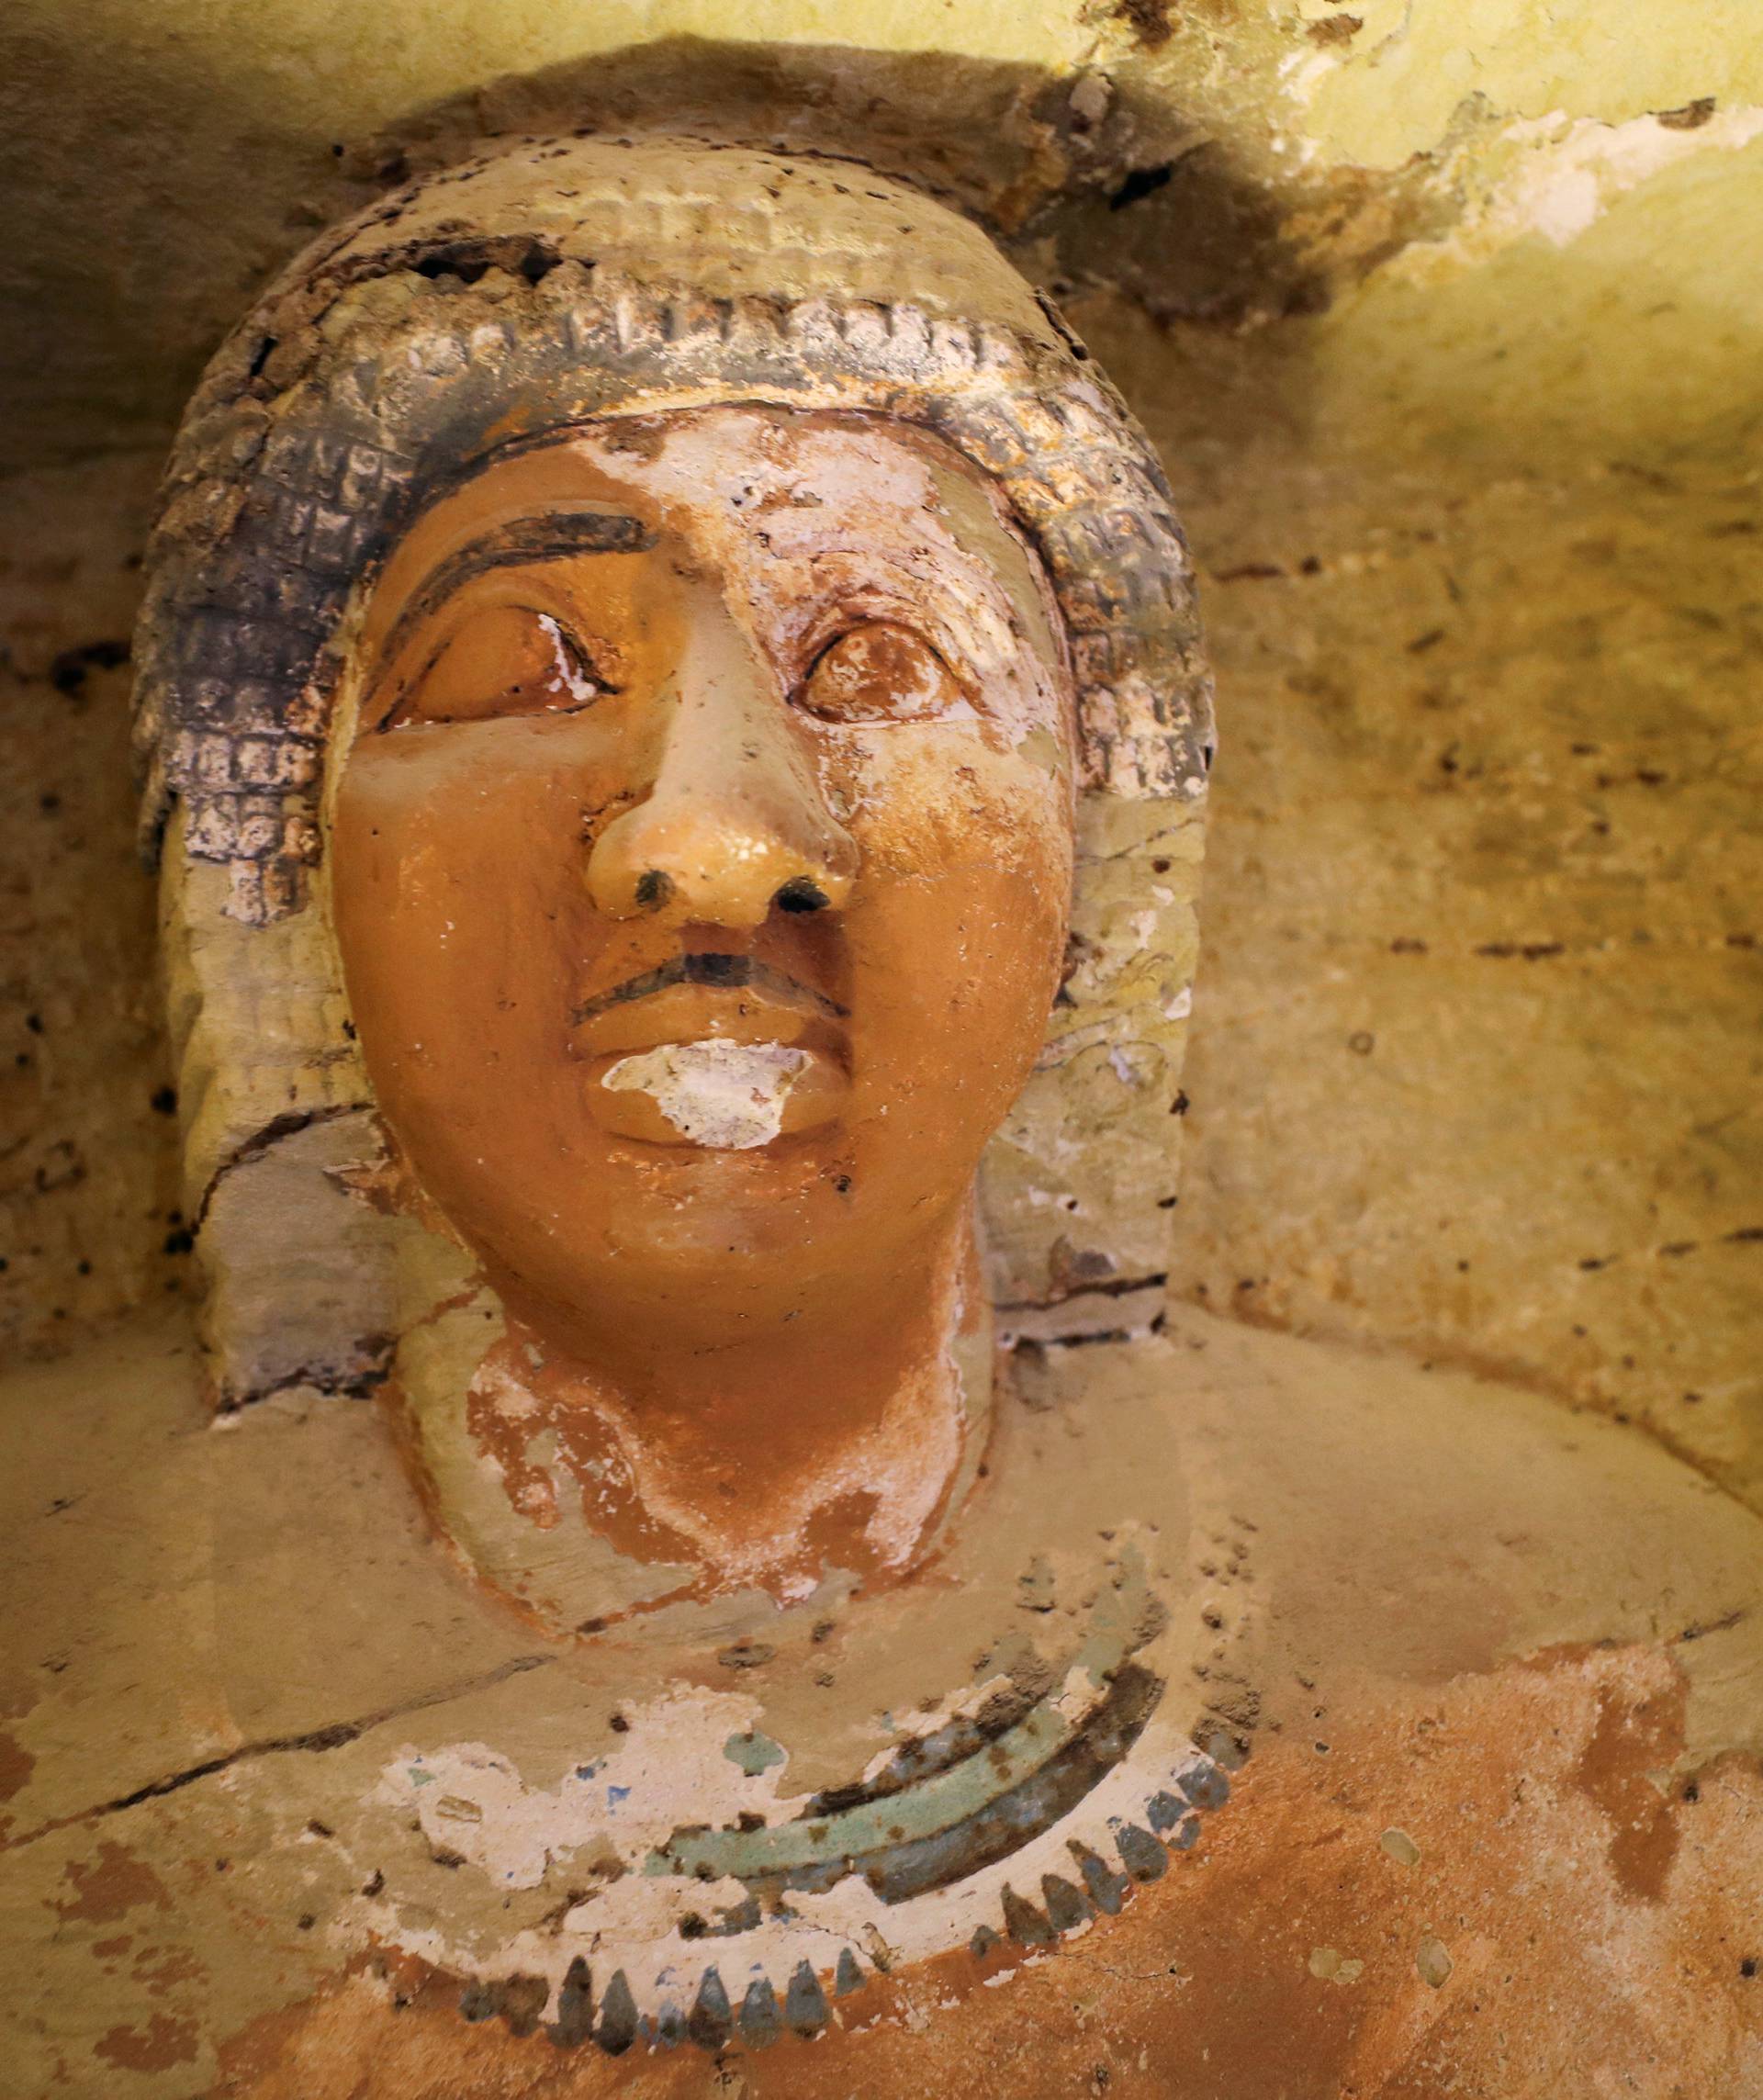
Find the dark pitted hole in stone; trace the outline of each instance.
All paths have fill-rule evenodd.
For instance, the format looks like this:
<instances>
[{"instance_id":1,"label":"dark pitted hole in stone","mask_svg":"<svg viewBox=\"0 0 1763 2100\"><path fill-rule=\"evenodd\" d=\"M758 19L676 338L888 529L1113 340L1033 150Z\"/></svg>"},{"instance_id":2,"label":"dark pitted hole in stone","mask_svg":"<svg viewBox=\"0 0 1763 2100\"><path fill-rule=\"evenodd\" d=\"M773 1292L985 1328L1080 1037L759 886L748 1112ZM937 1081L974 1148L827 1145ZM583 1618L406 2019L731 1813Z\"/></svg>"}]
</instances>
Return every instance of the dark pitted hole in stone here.
<instances>
[{"instance_id":1,"label":"dark pitted hole in stone","mask_svg":"<svg viewBox=\"0 0 1763 2100\"><path fill-rule=\"evenodd\" d=\"M844 1996L861 1988L864 1981L860 1969L851 1949L848 1948L841 1952L837 1967L835 1977L835 1996Z\"/></svg>"},{"instance_id":2,"label":"dark pitted hole in stone","mask_svg":"<svg viewBox=\"0 0 1763 2100\"><path fill-rule=\"evenodd\" d=\"M1024 1946L1050 1945L1054 1936L1047 1918L1007 1885L1003 1892L1002 1906L1005 1926L1012 1937Z\"/></svg>"},{"instance_id":3,"label":"dark pitted hole in stone","mask_svg":"<svg viewBox=\"0 0 1763 2100\"><path fill-rule=\"evenodd\" d=\"M126 664L130 660L130 646L127 640L106 639L65 649L52 659L49 671L50 683L62 697L74 698L82 694L92 669L112 669Z\"/></svg>"},{"instance_id":4,"label":"dark pitted hole in stone","mask_svg":"<svg viewBox=\"0 0 1763 2100\"><path fill-rule=\"evenodd\" d=\"M1179 1791L1194 1807L1203 1810L1213 1810L1222 1806L1230 1797L1230 1782L1224 1772L1210 1764L1193 1768L1178 1776L1175 1784Z\"/></svg>"},{"instance_id":5,"label":"dark pitted hole in stone","mask_svg":"<svg viewBox=\"0 0 1763 2100\"><path fill-rule=\"evenodd\" d=\"M1166 1871L1167 1857L1162 1847L1151 1833L1137 1826L1127 1825L1115 1835L1115 1842L1124 1867L1134 1881L1148 1882L1158 1879Z\"/></svg>"},{"instance_id":6,"label":"dark pitted hole in stone","mask_svg":"<svg viewBox=\"0 0 1763 2100\"><path fill-rule=\"evenodd\" d=\"M1173 163L1131 171L1109 197L1109 210L1117 212L1126 208L1166 186L1173 176Z\"/></svg>"},{"instance_id":7,"label":"dark pitted hole in stone","mask_svg":"<svg viewBox=\"0 0 1763 2100\"><path fill-rule=\"evenodd\" d=\"M592 1994L591 1973L586 1961L579 1956L572 1959L557 1994L555 2019L546 2031L551 2041L559 2048L576 2047L590 2038L592 2026Z\"/></svg>"},{"instance_id":8,"label":"dark pitted hole in stone","mask_svg":"<svg viewBox=\"0 0 1763 2100\"><path fill-rule=\"evenodd\" d=\"M1119 1913L1130 1884L1127 1877L1109 1869L1102 1859L1091 1849L1073 1841L1069 1847L1078 1866L1090 1898L1099 1911L1111 1915Z\"/></svg>"},{"instance_id":9,"label":"dark pitted hole in stone","mask_svg":"<svg viewBox=\"0 0 1763 2100\"><path fill-rule=\"evenodd\" d=\"M826 908L830 902L826 893L816 882L805 876L797 876L785 882L775 894L774 901L780 909L789 913L812 913Z\"/></svg>"},{"instance_id":10,"label":"dark pitted hole in stone","mask_svg":"<svg viewBox=\"0 0 1763 2100\"><path fill-rule=\"evenodd\" d=\"M775 1994L769 1982L762 1979L749 1985L743 2001L739 2021L741 2033L745 2040L754 2048L766 2048L779 2039L781 2032L781 2020Z\"/></svg>"},{"instance_id":11,"label":"dark pitted hole in stone","mask_svg":"<svg viewBox=\"0 0 1763 2100\"><path fill-rule=\"evenodd\" d=\"M1063 1878L1050 1873L1042 1877L1040 1886L1049 1921L1054 1933L1062 1935L1089 1921L1093 1915L1091 1907L1080 1891Z\"/></svg>"},{"instance_id":12,"label":"dark pitted hole in stone","mask_svg":"<svg viewBox=\"0 0 1763 2100\"><path fill-rule=\"evenodd\" d=\"M793 1972L786 1991L783 2010L784 2021L793 2032L805 2038L819 2032L829 2022L830 2011L823 1989L812 1967L803 1960Z\"/></svg>"},{"instance_id":13,"label":"dark pitted hole in stone","mask_svg":"<svg viewBox=\"0 0 1763 2100\"><path fill-rule=\"evenodd\" d=\"M718 1971L713 1968L705 1972L686 2024L686 2035L698 2047L713 2051L721 2049L728 2040L733 2026L732 2008Z\"/></svg>"},{"instance_id":14,"label":"dark pitted hole in stone","mask_svg":"<svg viewBox=\"0 0 1763 2100\"><path fill-rule=\"evenodd\" d=\"M594 2033L595 2043L608 2055L621 2055L630 2049L636 2037L637 2018L635 2005L625 1973L621 1970L615 1972L606 1991Z\"/></svg>"}]
</instances>

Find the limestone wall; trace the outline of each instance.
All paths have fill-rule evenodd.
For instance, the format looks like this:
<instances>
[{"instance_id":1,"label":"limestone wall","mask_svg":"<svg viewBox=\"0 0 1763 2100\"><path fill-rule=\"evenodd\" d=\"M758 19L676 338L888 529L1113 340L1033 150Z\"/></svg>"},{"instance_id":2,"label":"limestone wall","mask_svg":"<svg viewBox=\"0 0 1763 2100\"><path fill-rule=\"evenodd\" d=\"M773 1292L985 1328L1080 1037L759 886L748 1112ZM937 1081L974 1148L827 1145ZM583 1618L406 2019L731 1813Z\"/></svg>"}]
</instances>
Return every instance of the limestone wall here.
<instances>
[{"instance_id":1,"label":"limestone wall","mask_svg":"<svg viewBox=\"0 0 1763 2100\"><path fill-rule=\"evenodd\" d=\"M1241 1317L1487 1366L1640 1421L1729 1483L1763 1490L1763 1135L1757 1112L1763 512L1757 376L1763 312L1763 52L1748 0L1617 11L1590 0L1299 0L1000 10L975 5L586 6L320 9L307 0L191 0L147 10L108 0L25 0L0 33L0 153L17 206L0 274L6 485L0 553L9 759L0 857L2 1342L38 1348L174 1282L182 1263L149 983L149 899L130 859L119 665L152 459L205 353L264 274L329 219L482 129L687 118L697 130L873 154L976 209L1069 308L1162 444L1192 532L1219 677L1220 741L1172 1287Z\"/></svg>"}]
</instances>

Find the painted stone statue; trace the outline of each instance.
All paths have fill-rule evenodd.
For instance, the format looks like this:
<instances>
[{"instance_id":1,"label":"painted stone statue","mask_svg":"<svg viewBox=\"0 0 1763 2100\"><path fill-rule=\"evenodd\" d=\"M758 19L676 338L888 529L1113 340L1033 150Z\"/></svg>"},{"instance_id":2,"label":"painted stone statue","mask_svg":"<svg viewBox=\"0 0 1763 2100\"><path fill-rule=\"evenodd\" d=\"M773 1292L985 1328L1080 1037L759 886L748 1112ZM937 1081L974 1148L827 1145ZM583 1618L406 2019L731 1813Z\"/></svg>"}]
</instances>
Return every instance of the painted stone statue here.
<instances>
[{"instance_id":1,"label":"painted stone statue","mask_svg":"<svg viewBox=\"0 0 1763 2100\"><path fill-rule=\"evenodd\" d=\"M0 1656L0 1848L11 1987L0 2010L0 2087L84 2100L537 2100L553 2095L1247 2100L1612 2091L1739 2100L1763 2090L1758 1521L1649 1440L1532 1393L1200 1310L1164 1278L1209 732L1187 567L1157 463L1083 347L965 220L850 162L665 140L523 140L409 186L305 254L218 354L177 441L139 633L140 721L201 1312L176 1297L0 1382L0 1528L10 1637ZM1278 1115L1280 1085L1241 1069L1225 1108Z\"/></svg>"},{"instance_id":2,"label":"painted stone statue","mask_svg":"<svg viewBox=\"0 0 1763 2100\"><path fill-rule=\"evenodd\" d=\"M213 1285L208 1327L218 1393L234 1406L293 1376L335 1387L386 1380L445 1534L479 1569L555 1626L745 1582L800 1595L833 1567L875 1580L920 1556L980 1463L993 1379L989 1295L1037 1304L1155 1275L1162 1197L1094 1185L1163 1167L1192 938L1186 921L1209 732L1185 557L1155 459L1081 348L970 227L880 179L652 144L528 149L428 186L309 255L220 355L185 426L153 556L140 694L150 833L166 845L193 1203ZM1079 799L1091 858L1116 861L1170 834L1125 970L1069 925ZM1019 1117L983 1274L973 1178L1039 1061L1054 1072L1053 1126L1071 1122L1077 1060L1110 1095L1084 1141ZM612 1549L536 1555L532 1533L563 1525Z\"/></svg>"},{"instance_id":3,"label":"painted stone statue","mask_svg":"<svg viewBox=\"0 0 1763 2100\"><path fill-rule=\"evenodd\" d=\"M1003 1432L994 1399L1000 1330L1032 1382L1039 1343L1144 1324L1158 1300L1210 720L1186 563L1162 475L1138 428L1061 320L962 219L866 171L679 143L531 143L417 186L305 255L216 359L184 427L153 549L140 665L148 839L163 859L168 964L212 1388L223 1410L293 1387L376 1394L442 1547L497 1603L566 1646L634 1639L650 1758L666 1735L698 1781L611 1831L584 1799L634 1746L579 1757L582 1793L553 1812L619 1859L613 1885L460 1965L479 2012L511 1974L539 1979L555 2035L606 2045L819 2022L863 1963L1011 1935L1029 1945L1117 1908L1223 1796L1228 1735L1203 1751L1161 1702L1170 1621L1152 1485L1139 1510ZM668 1700L695 1643L767 1660L846 1609L884 1645L957 1591L973 1611L1059 1614L1056 1642L981 1633L971 1681L934 1687L910 1744L784 1814L776 1762L813 1763L848 1725L826 1710L781 1744L725 1699L696 1716ZM499 1750L409 1767L414 1815L525 1781ZM375 1932L403 1945L415 1899L383 1872ZM1084 1543L1058 1567L1037 1549L1076 1521ZM704 1784L702 1747L753 1741ZM908 1618L877 1615L911 1578Z\"/></svg>"}]
</instances>

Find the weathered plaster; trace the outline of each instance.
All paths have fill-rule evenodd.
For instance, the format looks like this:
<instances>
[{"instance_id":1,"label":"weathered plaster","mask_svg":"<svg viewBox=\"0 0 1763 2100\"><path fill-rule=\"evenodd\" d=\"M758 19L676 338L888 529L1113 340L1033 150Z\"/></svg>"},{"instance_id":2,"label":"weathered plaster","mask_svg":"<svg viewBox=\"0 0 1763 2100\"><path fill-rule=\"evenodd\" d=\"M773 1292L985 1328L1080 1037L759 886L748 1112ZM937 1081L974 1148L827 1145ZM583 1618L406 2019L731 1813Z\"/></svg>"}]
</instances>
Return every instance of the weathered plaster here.
<instances>
[{"instance_id":1,"label":"weathered plaster","mask_svg":"<svg viewBox=\"0 0 1763 2100\"><path fill-rule=\"evenodd\" d=\"M1502 2100L1614 2061L1645 2100L1741 2100L1763 2060L1756 1937L1759 1677L1757 1521L1640 1440L1502 1387L1364 1359L1182 1311L1164 1342L1048 1350L1004 1424L1005 1456L937 1586L851 1608L702 1619L556 1656L449 1575L410 1513L370 1409L286 1398L207 1428L187 1333L159 1323L5 1387L7 1581L45 1602L28 1634L15 1624L4 1669L6 1930L39 1954L13 1977L6 2059L17 2091L112 2096L120 2066L145 2100L224 2094L325 2100L372 2089L399 2095L700 2092L713 2077L752 2093L996 2092L999 2079L1220 2100L1283 2087L1290 2100L1454 2092ZM633 1903L601 1841L623 1785L637 1838L775 1806L863 1773L1005 1682L1045 1688L1076 1713L1093 1691L1030 1667L1081 1634L1111 1547L1094 1522L1149 1493L1163 1512L1147 1573L1177 1606L1157 1649L1171 1710L1247 1745L1230 1792L1149 1879L1053 1948L1027 1910L1000 1904L996 1945L895 1962L880 1904L848 1990L824 1978L819 2039L700 2048L608 2059L593 2042L610 1979L594 1970L591 2005L506 1963L510 1947L553 1942L575 1910ZM1000 1555L1050 1498L1038 1551Z\"/></svg>"}]
</instances>

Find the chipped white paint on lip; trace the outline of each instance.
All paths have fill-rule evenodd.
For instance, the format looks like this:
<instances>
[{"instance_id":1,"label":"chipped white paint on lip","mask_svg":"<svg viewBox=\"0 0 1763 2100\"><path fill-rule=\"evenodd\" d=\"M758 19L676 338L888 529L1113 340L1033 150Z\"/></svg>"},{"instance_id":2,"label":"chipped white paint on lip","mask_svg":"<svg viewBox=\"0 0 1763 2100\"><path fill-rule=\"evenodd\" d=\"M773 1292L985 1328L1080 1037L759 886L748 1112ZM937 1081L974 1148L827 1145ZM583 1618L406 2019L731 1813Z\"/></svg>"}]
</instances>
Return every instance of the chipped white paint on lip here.
<instances>
[{"instance_id":1,"label":"chipped white paint on lip","mask_svg":"<svg viewBox=\"0 0 1763 2100\"><path fill-rule=\"evenodd\" d=\"M694 1042L664 1044L621 1059L602 1075L600 1084L612 1092L637 1091L648 1094L666 1120L689 1141L716 1150L751 1150L771 1142L780 1133L787 1095L809 1061L806 1051L777 1042L742 1044L709 1039Z\"/></svg>"}]
</instances>

